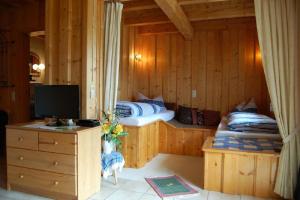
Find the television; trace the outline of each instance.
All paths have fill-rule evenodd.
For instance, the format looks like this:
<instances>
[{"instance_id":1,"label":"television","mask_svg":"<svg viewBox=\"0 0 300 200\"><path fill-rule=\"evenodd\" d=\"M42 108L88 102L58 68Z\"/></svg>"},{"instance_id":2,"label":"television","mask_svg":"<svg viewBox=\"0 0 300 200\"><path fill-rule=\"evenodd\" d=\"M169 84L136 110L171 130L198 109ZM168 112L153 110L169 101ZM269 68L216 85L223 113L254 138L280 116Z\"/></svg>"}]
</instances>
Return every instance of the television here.
<instances>
[{"instance_id":1,"label":"television","mask_svg":"<svg viewBox=\"0 0 300 200\"><path fill-rule=\"evenodd\" d=\"M48 117L60 119L78 119L80 114L79 85L37 85L35 88L35 101L34 105L35 113L35 117L42 118Z\"/></svg>"}]
</instances>

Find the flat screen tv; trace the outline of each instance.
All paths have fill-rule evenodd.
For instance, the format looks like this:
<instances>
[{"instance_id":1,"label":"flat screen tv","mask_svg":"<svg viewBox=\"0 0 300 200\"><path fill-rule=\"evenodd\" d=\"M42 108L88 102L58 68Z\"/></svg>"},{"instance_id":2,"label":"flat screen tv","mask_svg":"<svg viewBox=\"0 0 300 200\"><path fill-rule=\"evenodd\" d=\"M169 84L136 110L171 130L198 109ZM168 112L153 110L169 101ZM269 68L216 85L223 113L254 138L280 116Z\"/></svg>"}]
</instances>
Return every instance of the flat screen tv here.
<instances>
[{"instance_id":1,"label":"flat screen tv","mask_svg":"<svg viewBox=\"0 0 300 200\"><path fill-rule=\"evenodd\" d=\"M35 87L35 116L40 118L49 117L60 119L78 119L80 111L79 90L79 85L39 85Z\"/></svg>"}]
</instances>

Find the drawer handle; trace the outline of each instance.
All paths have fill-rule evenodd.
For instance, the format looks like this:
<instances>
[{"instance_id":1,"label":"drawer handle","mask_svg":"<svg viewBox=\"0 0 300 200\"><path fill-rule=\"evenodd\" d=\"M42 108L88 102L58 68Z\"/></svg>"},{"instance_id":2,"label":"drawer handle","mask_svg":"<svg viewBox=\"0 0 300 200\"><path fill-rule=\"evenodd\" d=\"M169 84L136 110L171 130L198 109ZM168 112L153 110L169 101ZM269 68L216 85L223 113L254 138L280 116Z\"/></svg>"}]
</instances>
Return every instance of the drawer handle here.
<instances>
[{"instance_id":1,"label":"drawer handle","mask_svg":"<svg viewBox=\"0 0 300 200\"><path fill-rule=\"evenodd\" d=\"M21 156L20 155L19 160L23 161L21 160L24 160L24 158L25 157Z\"/></svg>"},{"instance_id":2,"label":"drawer handle","mask_svg":"<svg viewBox=\"0 0 300 200\"><path fill-rule=\"evenodd\" d=\"M25 178L24 177L24 175L20 174L19 177L21 179Z\"/></svg>"},{"instance_id":3,"label":"drawer handle","mask_svg":"<svg viewBox=\"0 0 300 200\"><path fill-rule=\"evenodd\" d=\"M53 164L54 166L58 166L59 163L56 161L54 161Z\"/></svg>"},{"instance_id":4,"label":"drawer handle","mask_svg":"<svg viewBox=\"0 0 300 200\"><path fill-rule=\"evenodd\" d=\"M18 140L20 142L21 142L25 139L23 137L19 137Z\"/></svg>"},{"instance_id":5,"label":"drawer handle","mask_svg":"<svg viewBox=\"0 0 300 200\"><path fill-rule=\"evenodd\" d=\"M55 140L53 144L55 145L58 145L58 142L56 141Z\"/></svg>"},{"instance_id":6,"label":"drawer handle","mask_svg":"<svg viewBox=\"0 0 300 200\"><path fill-rule=\"evenodd\" d=\"M53 185L54 184L56 186L60 183L58 181L54 181Z\"/></svg>"}]
</instances>

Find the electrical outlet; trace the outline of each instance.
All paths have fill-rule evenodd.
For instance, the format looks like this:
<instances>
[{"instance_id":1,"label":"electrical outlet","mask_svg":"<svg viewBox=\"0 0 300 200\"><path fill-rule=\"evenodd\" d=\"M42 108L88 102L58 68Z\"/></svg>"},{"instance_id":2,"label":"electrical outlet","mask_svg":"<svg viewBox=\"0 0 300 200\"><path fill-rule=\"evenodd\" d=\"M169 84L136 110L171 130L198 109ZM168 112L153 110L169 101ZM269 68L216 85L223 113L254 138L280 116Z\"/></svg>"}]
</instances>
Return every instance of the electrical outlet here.
<instances>
[{"instance_id":1,"label":"electrical outlet","mask_svg":"<svg viewBox=\"0 0 300 200\"><path fill-rule=\"evenodd\" d=\"M196 98L197 94L197 92L194 88L194 90L192 90L192 98Z\"/></svg>"}]
</instances>

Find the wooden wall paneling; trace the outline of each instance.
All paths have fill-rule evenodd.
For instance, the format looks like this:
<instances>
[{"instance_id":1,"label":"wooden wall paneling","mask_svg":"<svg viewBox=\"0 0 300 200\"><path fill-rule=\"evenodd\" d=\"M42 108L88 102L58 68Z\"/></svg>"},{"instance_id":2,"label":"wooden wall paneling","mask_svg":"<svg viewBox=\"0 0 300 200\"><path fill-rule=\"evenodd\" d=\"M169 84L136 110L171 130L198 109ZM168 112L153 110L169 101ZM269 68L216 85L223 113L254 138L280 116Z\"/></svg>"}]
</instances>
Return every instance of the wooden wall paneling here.
<instances>
[{"instance_id":1,"label":"wooden wall paneling","mask_svg":"<svg viewBox=\"0 0 300 200\"><path fill-rule=\"evenodd\" d=\"M104 1L88 0L89 1L78 0L70 0L54 1L46 0L46 75L46 82L49 84L77 84L80 86L81 98L81 116L84 118L98 118L101 105L101 94L102 90L100 89L103 85L101 80L102 74L102 63L103 57L102 53L103 45L103 13Z\"/></svg>"},{"instance_id":2,"label":"wooden wall paneling","mask_svg":"<svg viewBox=\"0 0 300 200\"><path fill-rule=\"evenodd\" d=\"M256 56L258 49L255 22L251 17L245 19L230 19L196 23L194 37L192 41L185 41L181 35L172 33L150 34L139 34L136 27L130 27L135 30L136 37L129 36L128 43L132 52L142 54L142 61L134 61L134 69L130 69L130 72L134 77L132 81L128 80L127 86L120 86L121 97L131 100L136 92L141 92L148 96L152 97L162 94L165 101L177 103L179 105L191 106L203 109L211 109L220 111L225 114L242 101L246 101L251 97L255 97L258 108L268 115L269 103L268 93L261 63ZM125 71L121 71L121 76L126 76L129 72ZM192 90L196 90L196 97L192 98ZM131 85L133 85L132 90L127 88Z\"/></svg>"},{"instance_id":3,"label":"wooden wall paneling","mask_svg":"<svg viewBox=\"0 0 300 200\"><path fill-rule=\"evenodd\" d=\"M119 98L123 100L129 100L133 98L133 93L135 86L135 68L137 64L134 58L135 54L139 53L135 48L136 36L135 32L135 28L123 24L122 29L122 36L121 40L122 46L122 57L120 67L120 75L119 94Z\"/></svg>"},{"instance_id":4,"label":"wooden wall paneling","mask_svg":"<svg viewBox=\"0 0 300 200\"><path fill-rule=\"evenodd\" d=\"M155 35L151 35L148 37L147 44L146 65L144 70L148 72L148 83L144 84L147 86L148 94L148 95L153 94L151 95L157 94L157 89L156 84L157 80L161 74L157 71L156 58L156 51L157 47L156 42L156 37Z\"/></svg>"},{"instance_id":5,"label":"wooden wall paneling","mask_svg":"<svg viewBox=\"0 0 300 200\"><path fill-rule=\"evenodd\" d=\"M15 49L14 49L12 66L14 66L13 70L14 74L12 76L12 81L14 84L15 89L11 95L14 106L18 104L18 107L14 107L14 113L12 121L15 122L26 122L30 120L30 113L29 109L30 107L29 86L29 82L28 78L29 70L28 64L30 48L29 45L29 35L21 32L14 32L15 45Z\"/></svg>"},{"instance_id":6,"label":"wooden wall paneling","mask_svg":"<svg viewBox=\"0 0 300 200\"><path fill-rule=\"evenodd\" d=\"M259 88L255 87L259 84L260 84L260 76L256 74L256 68L254 60L255 58L255 41L250 39L253 38L253 34L250 32L245 32L240 34L245 34L246 36L246 49L245 55L244 55L247 73L245 74L247 82L246 84L245 82L245 91L248 98L254 96L258 102L258 104L260 103L259 100L261 99L257 98L256 93L257 92L262 88L258 87ZM260 96L260 92L259 92L259 96Z\"/></svg>"},{"instance_id":7,"label":"wooden wall paneling","mask_svg":"<svg viewBox=\"0 0 300 200\"><path fill-rule=\"evenodd\" d=\"M171 39L170 35L157 35L157 62L156 64L158 68L160 68L162 74L161 79L162 77L161 87L162 91L161 93L163 96L165 101L168 102L172 102L172 95L171 97L172 91L170 81L171 81L170 70L171 63L170 59L171 43L170 45ZM173 89L173 95L175 91Z\"/></svg>"},{"instance_id":8,"label":"wooden wall paneling","mask_svg":"<svg viewBox=\"0 0 300 200\"><path fill-rule=\"evenodd\" d=\"M194 85L193 89L196 89L197 95L196 95L194 107L203 108L207 107L206 106L206 102L207 84L206 85L207 79L207 75L206 77L207 69L206 65L207 63L207 32L203 31L199 31L201 32L196 32L196 35L195 40L197 40L192 43L195 44L195 49L193 49L192 53L192 57L196 59L196 63L193 63L193 73L192 80L194 81L193 85Z\"/></svg>"},{"instance_id":9,"label":"wooden wall paneling","mask_svg":"<svg viewBox=\"0 0 300 200\"><path fill-rule=\"evenodd\" d=\"M9 110L9 122L14 123L25 122L29 121L30 108L29 89L29 78L28 80L29 70L28 64L29 56L29 32L40 30L44 30L44 13L45 15L44 6L45 6L43 1L34 1L27 4L22 4L17 7L1 7L0 23L1 29L5 31L5 36L10 44L8 48L8 64L4 71L8 74L4 77L6 82L3 90L6 94L6 96L1 95L5 102L6 101L11 102L10 107L6 107L2 106L4 110ZM7 93L6 87L8 87L9 93Z\"/></svg>"},{"instance_id":10,"label":"wooden wall paneling","mask_svg":"<svg viewBox=\"0 0 300 200\"><path fill-rule=\"evenodd\" d=\"M82 10L81 9L82 5L82 1L72 1L71 3L72 9L69 14L69 22L69 27L65 27L68 29L68 34L69 39L68 40L70 44L69 55L68 53L70 61L68 65L68 72L69 70L68 79L72 82L70 83L80 85L82 81L81 73L82 69L81 63L82 63L81 55L81 51L77 51L81 49L82 49L82 41L81 43L82 33L81 28L82 22L81 18L82 14ZM100 32L99 34L101 35L100 38L104 35ZM99 8L102 5L98 5ZM102 49L100 45L99 49ZM101 19L101 16L98 18Z\"/></svg>"},{"instance_id":11,"label":"wooden wall paneling","mask_svg":"<svg viewBox=\"0 0 300 200\"><path fill-rule=\"evenodd\" d=\"M168 60L170 60L165 58L168 57L169 53L168 54L169 48L169 38L168 36L160 35L156 35L156 51L155 58L156 62L154 68L155 66L155 73L151 76L154 78L155 78L154 88L155 88L152 94L155 96L163 95L164 87L163 89L164 83L164 79L167 78L166 70L168 66Z\"/></svg>"},{"instance_id":12,"label":"wooden wall paneling","mask_svg":"<svg viewBox=\"0 0 300 200\"><path fill-rule=\"evenodd\" d=\"M70 0L62 0L64 1L60 1L59 10L60 15L59 28L59 39L58 54L60 55L59 64L59 71L58 69L60 84L70 84L71 82L71 64L72 48L71 44L72 36L71 38L72 30L72 1Z\"/></svg>"},{"instance_id":13,"label":"wooden wall paneling","mask_svg":"<svg viewBox=\"0 0 300 200\"><path fill-rule=\"evenodd\" d=\"M238 57L239 59L238 45L239 41L237 40L238 36L238 32L232 29L230 29L230 39L229 37L230 45L229 50L231 55L230 56L230 63L231 65L229 71L229 108L233 108L235 104L239 101L239 95L238 93L239 89L238 80L239 66Z\"/></svg>"},{"instance_id":14,"label":"wooden wall paneling","mask_svg":"<svg viewBox=\"0 0 300 200\"><path fill-rule=\"evenodd\" d=\"M45 82L48 84L58 84L59 79L58 78L58 67L59 55L58 50L59 50L58 46L59 44L58 40L59 36L58 37L59 31L59 23L56 22L59 21L59 5L58 0L53 0L51 1L46 1L46 17L45 32L47 33L45 39L46 44L45 47L46 56L45 61L45 65L47 66L45 69Z\"/></svg>"},{"instance_id":15,"label":"wooden wall paneling","mask_svg":"<svg viewBox=\"0 0 300 200\"><path fill-rule=\"evenodd\" d=\"M221 60L222 56L220 51L219 44L221 44L220 37L220 32L214 31L209 31L207 34L207 41L209 45L207 45L207 62L206 64L207 70L206 74L207 78L206 84L207 82L206 104L206 108L214 110L220 110L219 106L220 104L221 98L220 100L221 95L220 91L221 87Z\"/></svg>"},{"instance_id":16,"label":"wooden wall paneling","mask_svg":"<svg viewBox=\"0 0 300 200\"><path fill-rule=\"evenodd\" d=\"M128 100L127 96L128 90L128 77L129 69L128 69L130 57L129 52L129 39L130 41L129 34L129 26L123 25L121 31L122 31L121 42L121 50L120 69L120 77L118 89L118 99L127 100ZM123 91L120 90L122 89Z\"/></svg>"},{"instance_id":17,"label":"wooden wall paneling","mask_svg":"<svg viewBox=\"0 0 300 200\"><path fill-rule=\"evenodd\" d=\"M231 64L231 54L229 50L230 48L230 33L228 30L224 30L223 32L222 30L222 57L223 55L222 63L223 67L222 76L221 97L221 111L222 115L226 113L227 111L231 109L231 108L229 105L229 100L230 96L228 90L229 92L230 87L229 84L229 80Z\"/></svg>"},{"instance_id":18,"label":"wooden wall paneling","mask_svg":"<svg viewBox=\"0 0 300 200\"><path fill-rule=\"evenodd\" d=\"M171 36L170 34L170 58L170 64L168 72L168 76L170 77L168 81L168 96L169 102L177 102L177 84L178 86L177 79L177 66L178 64L176 51L179 47L177 45L177 41L178 37L177 33L176 35L172 34Z\"/></svg>"},{"instance_id":19,"label":"wooden wall paneling","mask_svg":"<svg viewBox=\"0 0 300 200\"><path fill-rule=\"evenodd\" d=\"M244 76L248 75L246 73L247 68L252 67L248 65L254 62L251 60L251 56L252 54L248 51L251 49L251 45L249 45L249 41L253 41L254 38L247 34L249 32L247 29L244 29L240 30L234 30L238 32L238 42L239 40L238 47L239 56L238 60L239 64L237 65L239 66L238 71L238 78L239 76L238 84L239 88L237 89L239 90L238 93L241 94L238 99L238 101L242 102L244 97L250 95L251 97L252 93L247 92L246 93L247 89L245 89L247 81L245 79L247 78Z\"/></svg>"}]
</instances>

